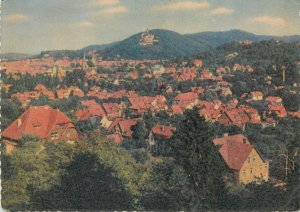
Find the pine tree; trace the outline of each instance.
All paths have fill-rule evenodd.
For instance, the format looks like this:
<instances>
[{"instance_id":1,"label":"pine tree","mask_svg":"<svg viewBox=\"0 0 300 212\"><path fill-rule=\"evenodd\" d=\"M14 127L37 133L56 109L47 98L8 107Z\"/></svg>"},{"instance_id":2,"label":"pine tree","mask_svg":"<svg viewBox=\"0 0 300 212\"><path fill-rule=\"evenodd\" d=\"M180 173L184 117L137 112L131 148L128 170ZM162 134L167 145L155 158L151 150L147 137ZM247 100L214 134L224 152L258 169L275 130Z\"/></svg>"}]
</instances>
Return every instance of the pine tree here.
<instances>
[{"instance_id":1,"label":"pine tree","mask_svg":"<svg viewBox=\"0 0 300 212\"><path fill-rule=\"evenodd\" d=\"M182 166L188 176L189 182L188 195L190 198L190 210L216 209L220 209L222 204L225 192L225 188L223 180L223 174L225 169L225 165L219 154L217 147L213 144L212 139L214 134L212 126L204 120L204 118L199 115L197 108L192 109L194 110L188 110L184 113L185 118L179 125L175 133L171 142L173 152L173 156L176 160L178 164Z\"/></svg>"}]
</instances>

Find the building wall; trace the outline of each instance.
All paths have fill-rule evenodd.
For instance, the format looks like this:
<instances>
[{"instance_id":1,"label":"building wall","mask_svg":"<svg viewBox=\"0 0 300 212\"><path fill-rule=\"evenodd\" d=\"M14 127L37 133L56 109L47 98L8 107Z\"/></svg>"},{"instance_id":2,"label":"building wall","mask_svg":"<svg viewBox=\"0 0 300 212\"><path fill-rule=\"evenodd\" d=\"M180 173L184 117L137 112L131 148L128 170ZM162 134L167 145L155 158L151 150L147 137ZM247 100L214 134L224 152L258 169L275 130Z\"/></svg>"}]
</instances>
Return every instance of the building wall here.
<instances>
[{"instance_id":1,"label":"building wall","mask_svg":"<svg viewBox=\"0 0 300 212\"><path fill-rule=\"evenodd\" d=\"M6 139L4 139L1 141L2 145L5 145L5 150L6 154L11 154L14 149L15 148L17 144L14 142L10 141Z\"/></svg>"},{"instance_id":2,"label":"building wall","mask_svg":"<svg viewBox=\"0 0 300 212\"><path fill-rule=\"evenodd\" d=\"M54 142L69 141L73 141L77 139L78 138L78 134L76 129L73 127L66 128L63 126L56 126L51 132L48 136L46 140L52 141Z\"/></svg>"},{"instance_id":3,"label":"building wall","mask_svg":"<svg viewBox=\"0 0 300 212\"><path fill-rule=\"evenodd\" d=\"M256 148L253 148L248 157L242 166L239 172L239 182L246 184L257 180L261 178L266 181L270 180L269 179L269 166L268 162L264 162L260 156L255 149Z\"/></svg>"}]
</instances>

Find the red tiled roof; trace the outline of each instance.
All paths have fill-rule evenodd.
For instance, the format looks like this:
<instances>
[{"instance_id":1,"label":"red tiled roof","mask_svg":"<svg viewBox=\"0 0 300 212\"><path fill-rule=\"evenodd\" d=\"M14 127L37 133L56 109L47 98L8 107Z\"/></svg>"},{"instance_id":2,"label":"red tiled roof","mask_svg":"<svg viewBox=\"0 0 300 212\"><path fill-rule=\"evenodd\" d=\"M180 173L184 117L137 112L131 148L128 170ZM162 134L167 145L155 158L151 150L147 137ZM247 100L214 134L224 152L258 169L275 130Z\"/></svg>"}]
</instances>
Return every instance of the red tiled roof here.
<instances>
[{"instance_id":1,"label":"red tiled roof","mask_svg":"<svg viewBox=\"0 0 300 212\"><path fill-rule=\"evenodd\" d=\"M268 109L269 109L270 112L274 112L278 114L277 115L280 117L284 117L287 116L287 112L284 106L280 105L270 105Z\"/></svg>"},{"instance_id":2,"label":"red tiled roof","mask_svg":"<svg viewBox=\"0 0 300 212\"><path fill-rule=\"evenodd\" d=\"M120 118L115 118L113 122L112 122L108 128L108 131L110 131L114 129L120 121L121 120L123 119Z\"/></svg>"},{"instance_id":3,"label":"red tiled roof","mask_svg":"<svg viewBox=\"0 0 300 212\"><path fill-rule=\"evenodd\" d=\"M191 87L191 91L199 95L200 94L204 93L205 89L204 89L200 87Z\"/></svg>"},{"instance_id":4,"label":"red tiled roof","mask_svg":"<svg viewBox=\"0 0 300 212\"><path fill-rule=\"evenodd\" d=\"M282 102L282 98L275 96L268 96L265 100L265 101L270 102L281 103Z\"/></svg>"},{"instance_id":5,"label":"red tiled roof","mask_svg":"<svg viewBox=\"0 0 300 212\"><path fill-rule=\"evenodd\" d=\"M229 118L233 123L236 122L242 122L243 120L241 116L240 115L237 110L229 110L225 112Z\"/></svg>"},{"instance_id":6,"label":"red tiled roof","mask_svg":"<svg viewBox=\"0 0 300 212\"><path fill-rule=\"evenodd\" d=\"M131 137L133 132L132 133L131 127L135 125L141 118L129 119L122 120L121 118L116 118L111 124L108 129L108 131L112 131L117 125L119 126L122 134L122 136L127 137Z\"/></svg>"},{"instance_id":7,"label":"red tiled roof","mask_svg":"<svg viewBox=\"0 0 300 212\"><path fill-rule=\"evenodd\" d=\"M141 118L138 118L134 119L129 119L120 121L119 124L120 128L122 132L122 136L129 137L131 137L133 133L131 129L131 127L137 124L137 123L140 119Z\"/></svg>"},{"instance_id":8,"label":"red tiled roof","mask_svg":"<svg viewBox=\"0 0 300 212\"><path fill-rule=\"evenodd\" d=\"M246 137L240 134L236 135L223 137L214 139L213 142L215 145L219 145L221 146L219 150L219 151L229 168L235 170L239 171L244 163L247 159L247 158L254 147L252 146Z\"/></svg>"},{"instance_id":9,"label":"red tiled roof","mask_svg":"<svg viewBox=\"0 0 300 212\"><path fill-rule=\"evenodd\" d=\"M186 93L181 93L177 95L174 99L174 100L179 101L192 101L198 99L198 95L196 93L192 92L188 92Z\"/></svg>"},{"instance_id":10,"label":"red tiled roof","mask_svg":"<svg viewBox=\"0 0 300 212\"><path fill-rule=\"evenodd\" d=\"M48 106L35 106L31 107L27 110L17 119L2 132L2 136L10 139L17 140L21 139L23 134L32 134L37 136L41 139L45 139L49 134L55 125L67 124L74 127L74 126L69 118L57 109L53 109Z\"/></svg>"},{"instance_id":11,"label":"red tiled roof","mask_svg":"<svg viewBox=\"0 0 300 212\"><path fill-rule=\"evenodd\" d=\"M170 126L159 125L155 125L152 129L153 130L151 130L153 134L164 137L168 139L172 137L174 130L175 132L175 128Z\"/></svg>"},{"instance_id":12,"label":"red tiled roof","mask_svg":"<svg viewBox=\"0 0 300 212\"><path fill-rule=\"evenodd\" d=\"M46 87L44 85L40 84L39 84L35 86L34 90L41 91L46 90Z\"/></svg>"},{"instance_id":13,"label":"red tiled roof","mask_svg":"<svg viewBox=\"0 0 300 212\"><path fill-rule=\"evenodd\" d=\"M182 114L184 112L184 108L181 107L181 105L173 105L172 104L171 109L173 115L178 114Z\"/></svg>"},{"instance_id":14,"label":"red tiled roof","mask_svg":"<svg viewBox=\"0 0 300 212\"><path fill-rule=\"evenodd\" d=\"M120 144L121 143L123 139L121 135L116 133L108 135L107 136L108 139L112 139L115 143L116 144Z\"/></svg>"},{"instance_id":15,"label":"red tiled roof","mask_svg":"<svg viewBox=\"0 0 300 212\"><path fill-rule=\"evenodd\" d=\"M300 119L300 111L296 112L288 112L288 114L296 118Z\"/></svg>"},{"instance_id":16,"label":"red tiled roof","mask_svg":"<svg viewBox=\"0 0 300 212\"><path fill-rule=\"evenodd\" d=\"M254 91L252 92L251 93L252 97L256 97L263 96L263 93L259 91Z\"/></svg>"},{"instance_id":17,"label":"red tiled roof","mask_svg":"<svg viewBox=\"0 0 300 212\"><path fill-rule=\"evenodd\" d=\"M193 62L194 65L198 66L202 66L203 63L201 59L194 59Z\"/></svg>"},{"instance_id":18,"label":"red tiled roof","mask_svg":"<svg viewBox=\"0 0 300 212\"><path fill-rule=\"evenodd\" d=\"M86 120L91 117L94 116L100 116L102 117L106 115L106 114L102 107L94 100L84 100L86 101L81 101L81 104L87 107L88 108L82 109L80 109L76 111L76 115L79 120Z\"/></svg>"},{"instance_id":19,"label":"red tiled roof","mask_svg":"<svg viewBox=\"0 0 300 212\"><path fill-rule=\"evenodd\" d=\"M121 109L119 105L120 104L114 103L103 103L102 105L106 113L109 117L118 117L122 114L119 113L121 113Z\"/></svg>"}]
</instances>

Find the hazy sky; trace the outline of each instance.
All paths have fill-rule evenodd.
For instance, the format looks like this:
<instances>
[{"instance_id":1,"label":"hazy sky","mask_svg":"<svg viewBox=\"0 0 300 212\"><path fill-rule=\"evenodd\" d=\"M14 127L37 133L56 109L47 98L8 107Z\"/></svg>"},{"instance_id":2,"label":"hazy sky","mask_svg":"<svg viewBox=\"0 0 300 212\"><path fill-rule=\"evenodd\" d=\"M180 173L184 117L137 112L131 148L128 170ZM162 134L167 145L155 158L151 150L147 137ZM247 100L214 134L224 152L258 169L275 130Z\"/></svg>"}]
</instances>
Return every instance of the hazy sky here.
<instances>
[{"instance_id":1,"label":"hazy sky","mask_svg":"<svg viewBox=\"0 0 300 212\"><path fill-rule=\"evenodd\" d=\"M160 28L172 30L184 34L205 31L222 31L232 29L239 29L258 34L279 35L287 35L300 34L300 0L7 0L2 3L2 52L38 53L43 50L64 49L78 49L91 44L103 44L124 39L133 34L143 31L147 28L151 29Z\"/></svg>"}]
</instances>

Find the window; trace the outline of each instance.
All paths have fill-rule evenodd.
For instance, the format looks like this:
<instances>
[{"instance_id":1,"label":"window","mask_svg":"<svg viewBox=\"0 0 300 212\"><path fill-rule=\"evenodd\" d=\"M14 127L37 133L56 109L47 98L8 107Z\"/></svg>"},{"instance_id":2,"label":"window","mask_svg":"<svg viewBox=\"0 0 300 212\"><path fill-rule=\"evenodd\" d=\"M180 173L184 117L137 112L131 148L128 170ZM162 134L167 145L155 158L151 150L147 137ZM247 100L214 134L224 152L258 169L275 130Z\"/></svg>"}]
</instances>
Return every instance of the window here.
<instances>
[{"instance_id":1,"label":"window","mask_svg":"<svg viewBox=\"0 0 300 212\"><path fill-rule=\"evenodd\" d=\"M51 140L55 140L59 138L59 133L57 132L52 132L51 135Z\"/></svg>"},{"instance_id":2,"label":"window","mask_svg":"<svg viewBox=\"0 0 300 212\"><path fill-rule=\"evenodd\" d=\"M246 174L246 170L243 170L242 172L245 177Z\"/></svg>"},{"instance_id":3,"label":"window","mask_svg":"<svg viewBox=\"0 0 300 212\"><path fill-rule=\"evenodd\" d=\"M250 174L253 174L253 168L250 168Z\"/></svg>"},{"instance_id":4,"label":"window","mask_svg":"<svg viewBox=\"0 0 300 212\"><path fill-rule=\"evenodd\" d=\"M248 163L250 163L251 159L252 158L248 157Z\"/></svg>"},{"instance_id":5,"label":"window","mask_svg":"<svg viewBox=\"0 0 300 212\"><path fill-rule=\"evenodd\" d=\"M256 160L256 156L253 157L253 162L257 161Z\"/></svg>"}]
</instances>

